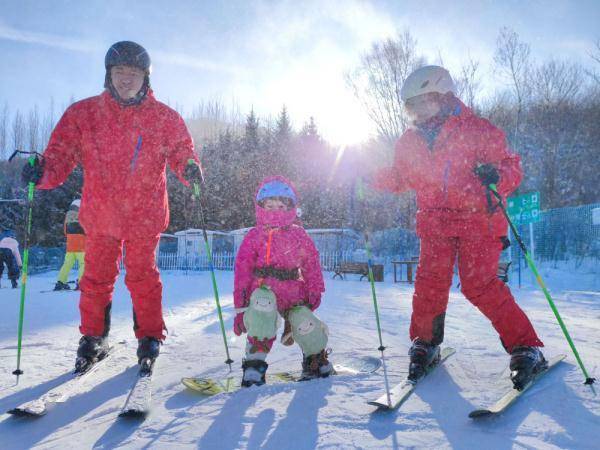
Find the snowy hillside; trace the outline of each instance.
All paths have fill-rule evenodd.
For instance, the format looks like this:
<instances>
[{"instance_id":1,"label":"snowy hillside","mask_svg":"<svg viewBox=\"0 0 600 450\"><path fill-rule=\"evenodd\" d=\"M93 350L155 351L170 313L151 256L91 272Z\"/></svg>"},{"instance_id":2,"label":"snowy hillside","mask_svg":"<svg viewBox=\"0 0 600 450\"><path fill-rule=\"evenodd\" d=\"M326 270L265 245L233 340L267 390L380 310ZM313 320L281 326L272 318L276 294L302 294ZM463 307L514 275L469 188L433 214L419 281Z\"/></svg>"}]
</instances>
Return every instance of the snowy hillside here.
<instances>
[{"instance_id":1,"label":"snowy hillside","mask_svg":"<svg viewBox=\"0 0 600 450\"><path fill-rule=\"evenodd\" d=\"M555 448L584 449L597 448L600 431L600 395L594 399L589 388L582 385L582 375L541 292L535 288L513 289L521 306L526 310L546 345L546 356L568 353L568 360L539 382L505 414L493 419L474 422L466 416L473 408L489 405L509 387L507 358L494 331L483 316L453 287L446 323L446 345L455 347L459 352L420 385L415 393L397 412L381 413L365 403L383 393L384 380L381 369L375 374L352 379L340 377L303 383L265 386L205 399L186 390L179 381L182 376L226 374L225 355L208 274L163 273L165 317L169 335L155 368L153 410L144 422L116 419L135 374L135 342L132 331L131 304L121 275L118 281L113 310L112 340L126 340L129 348L117 358L97 387L62 404L53 405L47 415L38 419L16 418L4 413L0 418L0 449L51 448L171 448L229 449L246 448L285 449L337 448L483 448L487 450L517 448ZM0 412L32 399L62 381L73 364L78 337L78 293L38 293L53 286L56 273L31 276L25 316L25 332L22 368L25 373L14 387L18 290L0 289ZM328 280L326 294L318 313L330 327L333 362L356 355L377 355L378 340L369 286L367 282ZM558 306L590 373L600 376L600 294L576 279L568 282L550 283ZM412 285L377 283L390 382L399 382L406 372ZM235 371L240 373L243 340L230 333L232 318L232 272L219 272L218 277ZM299 369L301 356L298 347L287 348L277 343L269 359L269 370Z\"/></svg>"}]
</instances>

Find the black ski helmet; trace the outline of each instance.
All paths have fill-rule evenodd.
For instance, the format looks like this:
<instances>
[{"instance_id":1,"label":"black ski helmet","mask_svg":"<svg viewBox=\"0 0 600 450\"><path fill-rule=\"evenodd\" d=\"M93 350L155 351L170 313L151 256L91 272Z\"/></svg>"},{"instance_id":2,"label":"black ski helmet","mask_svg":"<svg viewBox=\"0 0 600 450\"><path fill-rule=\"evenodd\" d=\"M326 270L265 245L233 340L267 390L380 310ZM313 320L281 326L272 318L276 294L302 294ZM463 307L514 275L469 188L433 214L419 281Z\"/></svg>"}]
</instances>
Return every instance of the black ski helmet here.
<instances>
[{"instance_id":1,"label":"black ski helmet","mask_svg":"<svg viewBox=\"0 0 600 450\"><path fill-rule=\"evenodd\" d=\"M107 52L105 58L105 66L106 70L105 83L105 88L109 89L114 98L122 104L127 106L130 105L139 104L146 96L149 85L149 76L151 69L151 60L147 51L140 45L131 41L121 41L112 45ZM111 68L118 65L125 65L132 66L144 71L145 75L144 84L137 95L132 99L126 101L120 98L117 93L112 84L111 73Z\"/></svg>"}]
</instances>

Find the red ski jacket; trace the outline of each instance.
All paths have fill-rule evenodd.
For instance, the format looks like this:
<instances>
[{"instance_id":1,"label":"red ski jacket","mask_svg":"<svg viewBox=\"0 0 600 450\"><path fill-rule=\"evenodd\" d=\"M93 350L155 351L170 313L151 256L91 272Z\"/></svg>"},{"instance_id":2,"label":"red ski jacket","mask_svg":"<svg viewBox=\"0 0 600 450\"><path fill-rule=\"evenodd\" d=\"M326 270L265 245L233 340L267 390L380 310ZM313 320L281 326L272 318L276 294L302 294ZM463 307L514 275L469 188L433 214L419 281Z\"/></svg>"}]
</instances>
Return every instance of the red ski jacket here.
<instances>
[{"instance_id":1,"label":"red ski jacket","mask_svg":"<svg viewBox=\"0 0 600 450\"><path fill-rule=\"evenodd\" d=\"M522 174L519 156L510 152L503 132L485 119L478 117L457 99L458 110L445 121L430 149L426 141L417 129L408 129L396 143L394 164L377 172L373 184L375 188L399 193L411 189L416 190L417 202L417 233L420 237L499 236L506 235L508 225L500 209L490 212L485 188L472 170L478 163L492 163L498 170L501 177L497 187L500 194L504 197L514 191L521 182Z\"/></svg>"},{"instance_id":2,"label":"red ski jacket","mask_svg":"<svg viewBox=\"0 0 600 450\"><path fill-rule=\"evenodd\" d=\"M77 164L82 166L84 179L79 219L87 235L104 235L122 239L130 239L157 235L168 227L169 216L165 169L167 164L185 185L183 175L188 159L199 160L194 152L192 139L181 116L172 109L155 99L151 91L140 105L123 107L106 91L102 94L75 103L68 108L54 129L44 155L45 164L43 177L37 187L41 189L52 189L62 184Z\"/></svg>"}]
</instances>

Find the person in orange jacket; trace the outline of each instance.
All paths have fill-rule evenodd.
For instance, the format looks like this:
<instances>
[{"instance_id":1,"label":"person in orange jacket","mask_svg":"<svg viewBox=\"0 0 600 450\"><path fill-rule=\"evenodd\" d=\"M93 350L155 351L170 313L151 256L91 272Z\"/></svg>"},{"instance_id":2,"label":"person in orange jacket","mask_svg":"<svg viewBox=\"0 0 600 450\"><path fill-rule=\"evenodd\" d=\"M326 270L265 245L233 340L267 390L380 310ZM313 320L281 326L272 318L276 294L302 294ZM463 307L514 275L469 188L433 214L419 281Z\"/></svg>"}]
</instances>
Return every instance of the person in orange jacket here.
<instances>
[{"instance_id":1,"label":"person in orange jacket","mask_svg":"<svg viewBox=\"0 0 600 450\"><path fill-rule=\"evenodd\" d=\"M68 281L68 276L75 263L78 262L78 279L76 283L75 290L79 289L78 283L81 279L83 275L85 265L84 261L85 251L85 233L78 220L80 203L80 199L75 199L71 204L65 218L64 227L64 232L67 238L65 259L59 273L57 282L54 289L55 291L64 290L71 290Z\"/></svg>"},{"instance_id":2,"label":"person in orange jacket","mask_svg":"<svg viewBox=\"0 0 600 450\"><path fill-rule=\"evenodd\" d=\"M114 286L119 271L118 259L124 245L126 252L124 263L126 271L125 282L131 294L134 313L134 331L138 341L138 360L153 362L159 352L159 345L165 338L165 326L162 313L162 288L155 253L160 234L169 224L169 214L166 184L166 165L170 168L184 184L201 181L201 170L192 139L182 118L176 111L156 100L150 86L151 63L149 53L140 45L129 40L112 44L105 57L105 91L99 95L74 103L67 109L54 129L42 159L33 165L25 164L22 173L24 182L34 182L38 189L52 189L62 184L77 164L82 167L84 181L79 219L86 235L85 270L80 283L81 336L75 370L83 371L107 354L111 303Z\"/></svg>"},{"instance_id":3,"label":"person in orange jacket","mask_svg":"<svg viewBox=\"0 0 600 450\"><path fill-rule=\"evenodd\" d=\"M477 116L455 96L455 85L447 70L438 66L425 66L410 74L402 87L401 96L408 114L413 120L412 125L397 141L393 166L383 169L374 176L373 183L376 188L398 193L411 189L417 192L417 233L421 241L420 257L416 278L410 332L411 340L409 378L416 382L439 357L439 346L443 340L445 316L455 261L458 265L462 293L488 318L498 333L504 347L511 355L511 378L516 389L522 388L535 373L545 367L546 362L539 348L543 345L527 316L516 303L508 286L496 277L499 258L508 224L501 211L492 203L487 186L495 184L499 193L505 197L517 188L522 178L519 156L509 151L504 133L485 119Z\"/></svg>"}]
</instances>

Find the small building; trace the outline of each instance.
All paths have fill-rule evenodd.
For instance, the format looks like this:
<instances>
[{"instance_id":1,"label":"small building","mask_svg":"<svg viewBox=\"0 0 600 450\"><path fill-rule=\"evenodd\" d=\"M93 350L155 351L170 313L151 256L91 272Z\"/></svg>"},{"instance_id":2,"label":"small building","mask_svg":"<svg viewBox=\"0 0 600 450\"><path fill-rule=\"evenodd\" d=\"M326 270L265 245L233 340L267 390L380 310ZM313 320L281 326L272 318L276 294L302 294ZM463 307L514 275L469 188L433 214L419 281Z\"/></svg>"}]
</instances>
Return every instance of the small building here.
<instances>
[{"instance_id":1,"label":"small building","mask_svg":"<svg viewBox=\"0 0 600 450\"><path fill-rule=\"evenodd\" d=\"M236 255L238 251L244 238L248 232L252 227L245 227L247 228L243 228L230 231L229 233L233 238L233 250Z\"/></svg>"},{"instance_id":2,"label":"small building","mask_svg":"<svg viewBox=\"0 0 600 450\"><path fill-rule=\"evenodd\" d=\"M206 255L206 247L204 242L203 231L199 229L180 230L174 234L177 238L177 251L180 257L186 257L194 255ZM234 251L234 238L229 233L220 231L207 230L207 239L212 253L229 253Z\"/></svg>"},{"instance_id":3,"label":"small building","mask_svg":"<svg viewBox=\"0 0 600 450\"><path fill-rule=\"evenodd\" d=\"M158 251L161 253L177 253L178 249L178 237L173 234L161 233L159 242Z\"/></svg>"}]
</instances>

